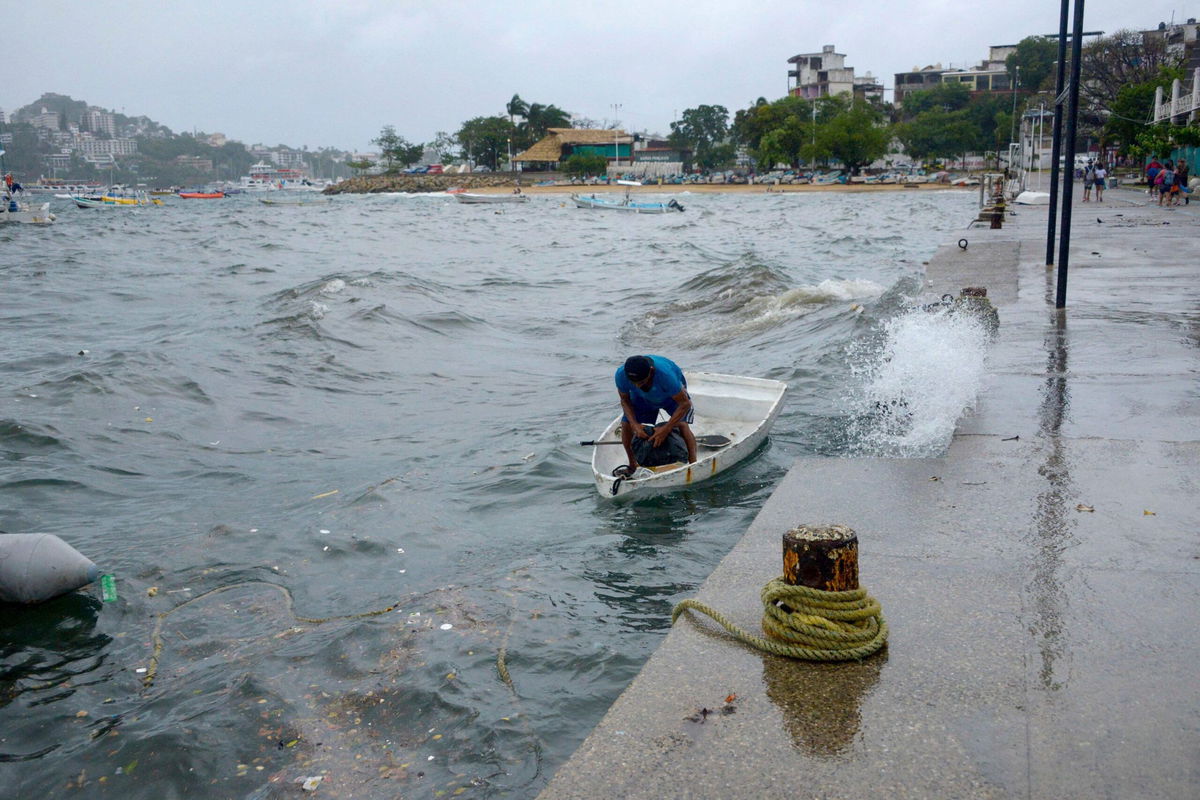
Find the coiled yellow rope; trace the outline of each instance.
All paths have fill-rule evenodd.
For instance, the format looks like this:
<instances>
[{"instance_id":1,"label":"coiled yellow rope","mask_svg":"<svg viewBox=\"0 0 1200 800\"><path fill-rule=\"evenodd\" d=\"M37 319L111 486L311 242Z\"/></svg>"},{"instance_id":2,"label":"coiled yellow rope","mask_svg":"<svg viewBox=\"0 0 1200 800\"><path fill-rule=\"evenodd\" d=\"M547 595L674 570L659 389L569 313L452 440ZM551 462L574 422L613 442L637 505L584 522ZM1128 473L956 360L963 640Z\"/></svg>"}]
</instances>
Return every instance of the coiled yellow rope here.
<instances>
[{"instance_id":1,"label":"coiled yellow rope","mask_svg":"<svg viewBox=\"0 0 1200 800\"><path fill-rule=\"evenodd\" d=\"M781 577L772 580L763 587L761 596L764 607L762 626L769 639L755 636L741 629L721 613L694 599L686 599L676 605L672 614L672 625L687 608L708 615L740 641L762 651L782 656L814 661L835 661L860 660L878 651L886 643L888 628L882 616L880 604L863 589L833 592L786 584Z\"/></svg>"}]
</instances>

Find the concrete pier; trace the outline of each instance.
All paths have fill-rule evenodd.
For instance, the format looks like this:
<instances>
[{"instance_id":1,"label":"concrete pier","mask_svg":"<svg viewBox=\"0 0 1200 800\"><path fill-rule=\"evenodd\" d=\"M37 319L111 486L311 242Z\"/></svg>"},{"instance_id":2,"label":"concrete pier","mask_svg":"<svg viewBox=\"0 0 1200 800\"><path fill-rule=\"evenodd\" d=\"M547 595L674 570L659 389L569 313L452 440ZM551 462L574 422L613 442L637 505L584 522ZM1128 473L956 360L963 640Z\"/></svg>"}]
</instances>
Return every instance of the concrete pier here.
<instances>
[{"instance_id":1,"label":"concrete pier","mask_svg":"<svg viewBox=\"0 0 1200 800\"><path fill-rule=\"evenodd\" d=\"M1193 798L1200 795L1200 352L1200 204L1162 210L1138 190L1117 189L1075 208L1066 311L1054 311L1055 271L1045 268L1046 207L1014 207L1002 230L964 226L965 250L951 240L927 266L927 287L934 296L983 285L1000 315L1000 334L990 350L986 383L943 457L924 459L799 459L746 533L695 595L758 634L761 588L781 572L780 535L795 524L845 523L858 533L861 583L881 602L891 633L886 650L860 663L813 664L762 654L734 641L707 618L686 614L569 762L560 768L540 796L548 800L568 798Z\"/></svg>"}]
</instances>

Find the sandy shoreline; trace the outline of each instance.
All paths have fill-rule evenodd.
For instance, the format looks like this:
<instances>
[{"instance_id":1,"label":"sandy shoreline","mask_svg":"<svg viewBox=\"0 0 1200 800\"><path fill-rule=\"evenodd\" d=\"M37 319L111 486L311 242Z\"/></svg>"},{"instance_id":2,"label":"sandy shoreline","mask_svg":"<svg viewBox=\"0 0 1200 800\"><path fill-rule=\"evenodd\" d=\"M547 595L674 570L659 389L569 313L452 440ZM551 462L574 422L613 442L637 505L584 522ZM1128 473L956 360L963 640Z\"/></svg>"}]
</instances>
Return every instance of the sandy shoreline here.
<instances>
[{"instance_id":1,"label":"sandy shoreline","mask_svg":"<svg viewBox=\"0 0 1200 800\"><path fill-rule=\"evenodd\" d=\"M522 185L522 192L529 195L546 194L584 194L623 193L627 190L634 194L731 193L778 193L833 192L851 193L868 192L952 190L979 192L977 186L962 187L945 184L924 183L920 184L847 184L817 185L807 184L770 186L758 184L673 184L642 186L604 185L568 185L538 186ZM511 194L512 186L471 188L467 191L477 194Z\"/></svg>"}]
</instances>

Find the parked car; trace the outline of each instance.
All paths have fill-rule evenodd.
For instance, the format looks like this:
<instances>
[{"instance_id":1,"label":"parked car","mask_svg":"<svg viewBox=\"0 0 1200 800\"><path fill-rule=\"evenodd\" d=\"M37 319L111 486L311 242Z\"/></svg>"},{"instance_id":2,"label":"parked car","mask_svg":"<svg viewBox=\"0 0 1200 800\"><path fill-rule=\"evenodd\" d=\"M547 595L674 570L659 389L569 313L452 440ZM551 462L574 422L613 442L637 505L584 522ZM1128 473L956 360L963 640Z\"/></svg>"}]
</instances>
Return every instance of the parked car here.
<instances>
[{"instance_id":1,"label":"parked car","mask_svg":"<svg viewBox=\"0 0 1200 800\"><path fill-rule=\"evenodd\" d=\"M442 174L444 168L442 164L430 164L427 169L428 174Z\"/></svg>"}]
</instances>

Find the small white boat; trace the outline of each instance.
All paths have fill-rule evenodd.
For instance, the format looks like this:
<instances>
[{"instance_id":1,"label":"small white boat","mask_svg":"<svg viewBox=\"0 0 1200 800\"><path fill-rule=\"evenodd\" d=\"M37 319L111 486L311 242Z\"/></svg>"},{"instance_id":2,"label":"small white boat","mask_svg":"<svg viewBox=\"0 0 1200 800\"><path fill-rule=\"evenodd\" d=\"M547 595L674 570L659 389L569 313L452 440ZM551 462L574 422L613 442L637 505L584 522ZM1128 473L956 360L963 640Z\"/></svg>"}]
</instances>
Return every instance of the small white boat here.
<instances>
[{"instance_id":1,"label":"small white boat","mask_svg":"<svg viewBox=\"0 0 1200 800\"><path fill-rule=\"evenodd\" d=\"M56 218L49 210L50 203L33 204L18 200L6 193L0 200L0 223L50 224L54 222Z\"/></svg>"},{"instance_id":2,"label":"small white boat","mask_svg":"<svg viewBox=\"0 0 1200 800\"><path fill-rule=\"evenodd\" d=\"M480 194L464 192L454 192L453 195L459 203L468 204L491 204L514 203L524 203L529 202L529 197L523 194L514 193L500 194Z\"/></svg>"},{"instance_id":3,"label":"small white boat","mask_svg":"<svg viewBox=\"0 0 1200 800\"><path fill-rule=\"evenodd\" d=\"M650 468L641 468L631 477L614 476L614 470L627 463L625 451L620 442L619 428L621 417L617 417L596 441L591 462L595 486L602 497L611 498L688 486L707 479L727 470L753 453L766 438L783 405L788 384L775 380L700 372L686 373L687 389L694 403L694 420L690 427L698 440L697 462L692 464L679 463ZM701 440L728 440L728 444L703 446Z\"/></svg>"},{"instance_id":4,"label":"small white boat","mask_svg":"<svg viewBox=\"0 0 1200 800\"><path fill-rule=\"evenodd\" d=\"M309 196L257 198L260 203L273 206L329 205L330 197L323 195L313 195Z\"/></svg>"},{"instance_id":5,"label":"small white boat","mask_svg":"<svg viewBox=\"0 0 1200 800\"><path fill-rule=\"evenodd\" d=\"M585 196L572 193L571 197L577 207L582 208L644 214L660 214L684 211L683 206L673 199L665 203L661 202L641 202L631 200L627 194L622 200L612 200L594 195Z\"/></svg>"},{"instance_id":6,"label":"small white boat","mask_svg":"<svg viewBox=\"0 0 1200 800\"><path fill-rule=\"evenodd\" d=\"M1050 197L1049 193L1036 191L1027 190L1018 194L1013 202L1024 205L1049 205Z\"/></svg>"}]
</instances>

